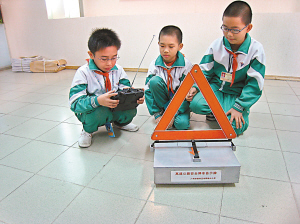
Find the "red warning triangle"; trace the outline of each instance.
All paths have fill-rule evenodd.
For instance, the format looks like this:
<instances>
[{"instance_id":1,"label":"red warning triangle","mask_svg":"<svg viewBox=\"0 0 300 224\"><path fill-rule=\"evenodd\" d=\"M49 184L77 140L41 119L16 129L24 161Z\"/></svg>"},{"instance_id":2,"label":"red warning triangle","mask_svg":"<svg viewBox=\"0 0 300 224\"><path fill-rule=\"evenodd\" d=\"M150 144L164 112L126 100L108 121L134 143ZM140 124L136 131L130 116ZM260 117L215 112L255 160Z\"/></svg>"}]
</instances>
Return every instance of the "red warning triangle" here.
<instances>
[{"instance_id":1,"label":"red warning triangle","mask_svg":"<svg viewBox=\"0 0 300 224\"><path fill-rule=\"evenodd\" d=\"M189 140L212 139L232 139L236 137L236 134L227 117L224 112L224 111L199 66L200 65L195 64L192 68L180 86L164 113L160 121L157 125L152 135L152 140ZM205 130L166 130L169 124L181 105L190 89L193 85L195 81L197 84L205 99L213 113L221 129Z\"/></svg>"}]
</instances>

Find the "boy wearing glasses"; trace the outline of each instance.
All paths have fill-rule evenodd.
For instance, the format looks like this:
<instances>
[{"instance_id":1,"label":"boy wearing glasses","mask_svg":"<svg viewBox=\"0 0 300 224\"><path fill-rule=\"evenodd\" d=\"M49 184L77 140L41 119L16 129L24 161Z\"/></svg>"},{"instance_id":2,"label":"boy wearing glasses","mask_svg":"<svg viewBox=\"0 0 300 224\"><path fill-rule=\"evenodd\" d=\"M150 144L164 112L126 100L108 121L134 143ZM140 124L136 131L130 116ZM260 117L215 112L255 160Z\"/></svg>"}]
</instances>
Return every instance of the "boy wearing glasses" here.
<instances>
[{"instance_id":1,"label":"boy wearing glasses","mask_svg":"<svg viewBox=\"0 0 300 224\"><path fill-rule=\"evenodd\" d=\"M209 83L230 121L237 135L242 134L247 128L249 124L249 119L250 107L261 97L264 82L265 68L265 56L263 46L248 34L252 27L251 21L252 17L252 12L250 7L246 2L240 1L234 1L225 9L222 20L223 24L221 27L224 36L214 41L209 47L201 61L200 66ZM199 89L193 86L185 99L190 102L191 111L197 114L205 114L207 120L215 120L215 119L209 107Z\"/></svg>"},{"instance_id":2,"label":"boy wearing glasses","mask_svg":"<svg viewBox=\"0 0 300 224\"><path fill-rule=\"evenodd\" d=\"M154 116L156 124L159 122L166 108L183 80L190 70L192 66L191 62L184 57L180 52L183 46L182 41L182 32L177 26L166 26L159 32L159 48L160 54L157 59L152 61L149 67L146 80L145 95L146 102L149 113ZM174 127L177 129L184 130L189 128L190 124L190 112L188 102L184 101L175 116L169 124L168 128Z\"/></svg>"},{"instance_id":3,"label":"boy wearing glasses","mask_svg":"<svg viewBox=\"0 0 300 224\"><path fill-rule=\"evenodd\" d=\"M69 102L71 110L75 113L76 116L83 125L83 129L78 141L79 147L88 147L91 145L92 133L98 130L98 127L106 125L111 128L110 123L113 122L115 127L128 131L137 131L139 127L131 123L137 112L138 111L135 109L124 111L115 111L113 112L109 109L117 107L119 100L112 100L111 97L117 95L116 90L130 87L130 82L123 68L116 63L118 56L118 50L120 49L121 43L116 33L109 29L97 29L92 32L87 45L89 49L88 53L90 57L87 64L83 65L76 71L69 94ZM138 104L142 104L145 98L140 98L137 102Z\"/></svg>"}]
</instances>

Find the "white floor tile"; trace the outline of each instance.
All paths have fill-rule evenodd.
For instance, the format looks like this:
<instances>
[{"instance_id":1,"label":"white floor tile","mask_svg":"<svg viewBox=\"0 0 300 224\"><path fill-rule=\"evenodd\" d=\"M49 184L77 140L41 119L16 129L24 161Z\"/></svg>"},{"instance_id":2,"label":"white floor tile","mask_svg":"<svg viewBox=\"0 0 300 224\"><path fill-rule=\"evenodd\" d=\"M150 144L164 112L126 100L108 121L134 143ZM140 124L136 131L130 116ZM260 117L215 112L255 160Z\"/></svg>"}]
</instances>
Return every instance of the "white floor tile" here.
<instances>
[{"instance_id":1,"label":"white floor tile","mask_svg":"<svg viewBox=\"0 0 300 224\"><path fill-rule=\"evenodd\" d=\"M60 96L62 95L54 94L56 95L52 94L47 97L41 100L37 101L36 102L36 103L49 105L60 106L67 106L68 108L69 100L67 96L65 97Z\"/></svg>"},{"instance_id":2,"label":"white floor tile","mask_svg":"<svg viewBox=\"0 0 300 224\"><path fill-rule=\"evenodd\" d=\"M5 132L5 134L27 138L34 139L53 128L59 124L58 122L41 120L37 119L31 119L21 124L16 127L9 130L10 131Z\"/></svg>"},{"instance_id":3,"label":"white floor tile","mask_svg":"<svg viewBox=\"0 0 300 224\"><path fill-rule=\"evenodd\" d=\"M288 223L295 224L300 222L299 216L291 189L290 183L271 180L257 178L251 177L241 176L240 183L236 184L235 187L224 187L221 215L231 218L235 218L254 222L276 224Z\"/></svg>"},{"instance_id":4,"label":"white floor tile","mask_svg":"<svg viewBox=\"0 0 300 224\"><path fill-rule=\"evenodd\" d=\"M266 113L270 113L270 110L267 102L259 102L255 103L250 109L250 115L251 113L251 112Z\"/></svg>"},{"instance_id":5,"label":"white floor tile","mask_svg":"<svg viewBox=\"0 0 300 224\"><path fill-rule=\"evenodd\" d=\"M27 93L19 97L14 99L14 101L21 102L26 102L33 103L42 99L46 97L48 97L48 95L46 94L44 94L31 92L29 93Z\"/></svg>"},{"instance_id":6,"label":"white floor tile","mask_svg":"<svg viewBox=\"0 0 300 224\"><path fill-rule=\"evenodd\" d=\"M70 148L62 154L52 162L40 171L38 174L49 177L77 184L86 186L106 164L112 157L112 155L100 153L93 152L82 149L74 148Z\"/></svg>"},{"instance_id":7,"label":"white floor tile","mask_svg":"<svg viewBox=\"0 0 300 224\"><path fill-rule=\"evenodd\" d=\"M74 113L68 108L64 107L52 106L52 108L51 109L46 111L42 113L35 117L37 118L47 120L57 121L62 122L74 116ZM45 104L44 106L46 106Z\"/></svg>"},{"instance_id":8,"label":"white floor tile","mask_svg":"<svg viewBox=\"0 0 300 224\"><path fill-rule=\"evenodd\" d=\"M300 87L292 87L292 89L297 96L299 96L300 94Z\"/></svg>"},{"instance_id":9,"label":"white floor tile","mask_svg":"<svg viewBox=\"0 0 300 224\"><path fill-rule=\"evenodd\" d=\"M269 106L272 114L275 115L281 115L296 116L300 116L299 111L300 113L300 105L284 104L273 103L269 103ZM300 128L299 129L300 131Z\"/></svg>"},{"instance_id":10,"label":"white floor tile","mask_svg":"<svg viewBox=\"0 0 300 224\"><path fill-rule=\"evenodd\" d=\"M67 146L71 146L77 142L81 132L82 128L80 125L71 124L65 123L61 123L49 131L45 132L36 139L42 141L43 141L51 143L63 145ZM56 124L57 123L52 121L48 121L46 122L51 122Z\"/></svg>"},{"instance_id":11,"label":"white floor tile","mask_svg":"<svg viewBox=\"0 0 300 224\"><path fill-rule=\"evenodd\" d=\"M3 133L29 120L29 118L16 116L9 115L5 115L4 113L4 115L0 117L0 125L1 123L0 129L0 133Z\"/></svg>"},{"instance_id":12,"label":"white floor tile","mask_svg":"<svg viewBox=\"0 0 300 224\"><path fill-rule=\"evenodd\" d=\"M2 200L15 190L31 177L33 176L33 174L12 168L0 165L0 191L0 201ZM0 210L1 212L1 208Z\"/></svg>"},{"instance_id":13,"label":"white floor tile","mask_svg":"<svg viewBox=\"0 0 300 224\"><path fill-rule=\"evenodd\" d=\"M269 149L276 150L280 150L280 147L276 132L275 130L250 127L249 127L242 135L233 140L234 144L238 146L252 147L257 148Z\"/></svg>"},{"instance_id":14,"label":"white floor tile","mask_svg":"<svg viewBox=\"0 0 300 224\"><path fill-rule=\"evenodd\" d=\"M289 83L288 85L287 81L277 80L266 80L265 79L264 86L277 86L275 87L279 86L278 87L280 86L285 87L289 87Z\"/></svg>"},{"instance_id":15,"label":"white floor tile","mask_svg":"<svg viewBox=\"0 0 300 224\"><path fill-rule=\"evenodd\" d=\"M57 145L44 142L33 141L15 151L0 161L0 164L7 165L7 166L30 172L36 173L52 161L66 150L68 150L66 146Z\"/></svg>"},{"instance_id":16,"label":"white floor tile","mask_svg":"<svg viewBox=\"0 0 300 224\"><path fill-rule=\"evenodd\" d=\"M300 102L299 98L295 95L285 95L278 93L274 94L268 94L267 101L273 103L291 104L296 104L296 105L300 104Z\"/></svg>"},{"instance_id":17,"label":"white floor tile","mask_svg":"<svg viewBox=\"0 0 300 224\"><path fill-rule=\"evenodd\" d=\"M275 129L274 123L271 114L263 113L261 113L251 112L249 116L249 126L252 127L262 128L271 129Z\"/></svg>"},{"instance_id":18,"label":"white floor tile","mask_svg":"<svg viewBox=\"0 0 300 224\"><path fill-rule=\"evenodd\" d=\"M1 145L0 156L0 161L1 163L1 159L18 149L23 146L29 143L31 140L25 138L21 138L7 135L2 135L1 133L0 138Z\"/></svg>"},{"instance_id":19,"label":"white floor tile","mask_svg":"<svg viewBox=\"0 0 300 224\"><path fill-rule=\"evenodd\" d=\"M243 220L229 218L227 217L222 217L221 215L220 220L220 224L255 224L253 223L258 224L255 222L251 222Z\"/></svg>"},{"instance_id":20,"label":"white floor tile","mask_svg":"<svg viewBox=\"0 0 300 224\"><path fill-rule=\"evenodd\" d=\"M73 184L61 181L38 176L34 176L28 181L3 200L0 203L0 220L1 220L7 223L52 223L55 219L68 205L79 193L83 189L80 186Z\"/></svg>"},{"instance_id":21,"label":"white floor tile","mask_svg":"<svg viewBox=\"0 0 300 224\"><path fill-rule=\"evenodd\" d=\"M89 223L110 223L123 224L134 223L140 212L142 208L145 203L145 201L135 199L113 194L109 193L86 188L79 194L76 198L63 212L53 224L63 224L70 223L74 224Z\"/></svg>"},{"instance_id":22,"label":"white floor tile","mask_svg":"<svg viewBox=\"0 0 300 224\"><path fill-rule=\"evenodd\" d=\"M123 147L118 151L117 155L122 156L140 159L144 160L153 161L154 152L150 152L150 144L154 143L153 142L149 136L150 135L141 134L137 133L135 136L131 137Z\"/></svg>"},{"instance_id":23,"label":"white floor tile","mask_svg":"<svg viewBox=\"0 0 300 224\"><path fill-rule=\"evenodd\" d=\"M298 153L296 153L284 152L284 159L285 159L288 172L289 176L290 176L291 182L298 183L300 184L300 171L299 173L300 167L300 162L299 164L300 158L300 154Z\"/></svg>"},{"instance_id":24,"label":"white floor tile","mask_svg":"<svg viewBox=\"0 0 300 224\"><path fill-rule=\"evenodd\" d=\"M189 185L157 185L151 195L149 199L150 201L166 205L198 211L202 212L206 212L218 215L220 214L221 202L222 199L223 185L197 185L193 186Z\"/></svg>"},{"instance_id":25,"label":"white floor tile","mask_svg":"<svg viewBox=\"0 0 300 224\"><path fill-rule=\"evenodd\" d=\"M1 104L0 111L0 113L4 113L7 114L18 109L23 107L29 104L29 103L20 102L6 101L6 102Z\"/></svg>"},{"instance_id":26,"label":"white floor tile","mask_svg":"<svg viewBox=\"0 0 300 224\"><path fill-rule=\"evenodd\" d=\"M264 149L244 147L238 146L235 154L241 165L241 172L240 170L241 175L245 175L249 176L258 177L269 179L285 181L289 181L289 178L286 169L285 163L281 151L268 150Z\"/></svg>"},{"instance_id":27,"label":"white floor tile","mask_svg":"<svg viewBox=\"0 0 300 224\"><path fill-rule=\"evenodd\" d=\"M277 130L277 133L281 147L282 151L286 151L291 152L300 153L300 132L296 132L284 131Z\"/></svg>"},{"instance_id":28,"label":"white floor tile","mask_svg":"<svg viewBox=\"0 0 300 224\"><path fill-rule=\"evenodd\" d=\"M125 196L146 200L151 192L153 185L153 180L154 176L153 171L153 163L148 161L134 159L130 158L115 156L101 171L91 182L88 186L89 187L101 190L107 192L118 194Z\"/></svg>"},{"instance_id":29,"label":"white floor tile","mask_svg":"<svg viewBox=\"0 0 300 224\"><path fill-rule=\"evenodd\" d=\"M289 116L279 115L273 115L274 125L275 123L275 128L278 130L282 130L291 131L300 132L300 117Z\"/></svg>"},{"instance_id":30,"label":"white floor tile","mask_svg":"<svg viewBox=\"0 0 300 224\"><path fill-rule=\"evenodd\" d=\"M160 223L167 224L182 223L197 224L201 223L210 224L215 224L219 223L219 217L216 215L189 210L159 204L150 202L148 202L139 217L136 223L139 224L155 224Z\"/></svg>"},{"instance_id":31,"label":"white floor tile","mask_svg":"<svg viewBox=\"0 0 300 224\"><path fill-rule=\"evenodd\" d=\"M291 95L295 95L294 91L288 86L266 86L265 85L264 90L268 99L268 95L269 93L271 94L278 93Z\"/></svg>"},{"instance_id":32,"label":"white floor tile","mask_svg":"<svg viewBox=\"0 0 300 224\"><path fill-rule=\"evenodd\" d=\"M300 184L297 184L293 183L292 186L294 194L294 195L298 209L299 213L300 211Z\"/></svg>"},{"instance_id":33,"label":"white floor tile","mask_svg":"<svg viewBox=\"0 0 300 224\"><path fill-rule=\"evenodd\" d=\"M53 108L53 106L37 104L30 104L26 106L16 110L10 113L12 115L25 117L29 117L31 118L36 117L41 114Z\"/></svg>"}]
</instances>

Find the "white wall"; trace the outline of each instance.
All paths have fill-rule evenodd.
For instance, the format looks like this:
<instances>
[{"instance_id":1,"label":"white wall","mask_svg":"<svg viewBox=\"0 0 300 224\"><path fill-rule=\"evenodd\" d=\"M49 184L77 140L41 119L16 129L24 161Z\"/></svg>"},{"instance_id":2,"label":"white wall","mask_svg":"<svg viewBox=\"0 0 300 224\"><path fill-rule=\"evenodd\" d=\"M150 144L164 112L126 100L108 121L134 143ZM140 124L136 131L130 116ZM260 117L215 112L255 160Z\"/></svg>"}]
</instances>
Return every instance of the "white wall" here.
<instances>
[{"instance_id":1,"label":"white wall","mask_svg":"<svg viewBox=\"0 0 300 224\"><path fill-rule=\"evenodd\" d=\"M150 62L158 56L157 35L163 26L171 24L179 26L182 30L184 47L182 51L193 63L199 63L206 49L212 41L222 35L220 28L223 10L232 1L226 0L171 0L115 0L105 1L106 7L101 6L102 0L85 0L84 4L85 18L47 20L47 13L44 0L2 0L2 9L5 22L8 42L12 57L39 55L52 59L66 58L68 65L82 65L88 56L87 40L93 28L98 27L108 27L114 29L119 35L123 45L119 53L121 57L118 63L126 68L137 68L148 46L153 35L156 35L155 40L152 44L140 68L147 68ZM250 34L264 45L267 58L267 75L290 76L299 77L300 66L299 59L300 46L298 38L300 34L300 1L296 0L285 1L277 0L253 0L248 2L252 6L254 27ZM118 15L110 15L110 12L116 12ZM177 10L177 14L171 12Z\"/></svg>"},{"instance_id":2,"label":"white wall","mask_svg":"<svg viewBox=\"0 0 300 224\"><path fill-rule=\"evenodd\" d=\"M0 69L3 68L7 67L11 65L11 61L10 57L9 50L6 37L4 24L0 24Z\"/></svg>"}]
</instances>

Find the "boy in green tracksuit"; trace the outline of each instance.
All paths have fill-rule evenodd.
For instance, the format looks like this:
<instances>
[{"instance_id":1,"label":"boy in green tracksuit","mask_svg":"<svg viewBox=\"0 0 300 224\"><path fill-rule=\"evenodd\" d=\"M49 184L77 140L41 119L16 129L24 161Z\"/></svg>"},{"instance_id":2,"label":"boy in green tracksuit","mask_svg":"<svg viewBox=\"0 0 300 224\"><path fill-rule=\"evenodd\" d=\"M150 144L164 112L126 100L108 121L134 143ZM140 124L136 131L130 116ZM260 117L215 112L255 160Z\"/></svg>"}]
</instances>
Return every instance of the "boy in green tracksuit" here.
<instances>
[{"instance_id":1,"label":"boy in green tracksuit","mask_svg":"<svg viewBox=\"0 0 300 224\"><path fill-rule=\"evenodd\" d=\"M121 111L111 111L110 108L116 108L120 100L114 100L110 97L117 95L116 91L122 89L130 87L130 82L123 68L116 63L118 56L118 51L121 45L121 42L115 32L109 29L95 29L89 39L88 44L89 49L88 53L90 57L87 64L83 65L76 71L69 94L69 102L71 110L75 113L76 116L83 125L83 129L78 141L79 147L88 147L91 145L92 133L97 131L99 126L108 125L110 129L111 127L110 123L113 122L115 127L128 131L137 131L139 127L131 123L137 112L136 108L131 110ZM138 104L142 104L144 100L144 96L137 101Z\"/></svg>"},{"instance_id":2,"label":"boy in green tracksuit","mask_svg":"<svg viewBox=\"0 0 300 224\"><path fill-rule=\"evenodd\" d=\"M190 70L192 66L191 62L183 56L180 52L183 46L182 41L182 32L178 27L169 25L171 26L166 26L160 31L159 38L159 46L160 54L157 59L152 61L149 67L146 80L145 95L146 102L149 113L154 116L156 123L160 121L161 117L183 80ZM168 128L174 127L177 129L184 130L189 128L190 114L189 105L187 101L184 101L169 125Z\"/></svg>"},{"instance_id":3,"label":"boy in green tracksuit","mask_svg":"<svg viewBox=\"0 0 300 224\"><path fill-rule=\"evenodd\" d=\"M265 68L265 56L262 44L251 38L248 33L252 28L251 20L252 18L252 12L250 7L246 2L240 1L234 1L225 10L223 16L223 24L221 27L224 36L214 41L209 47L201 61L200 66L209 83L230 121L237 135L242 134L247 128L249 124L249 119L250 107L261 97L264 82ZM202 114L206 115L207 120L213 120L214 118L208 105L198 88L193 86L185 99L190 102L190 107L191 111L197 114Z\"/></svg>"}]
</instances>

